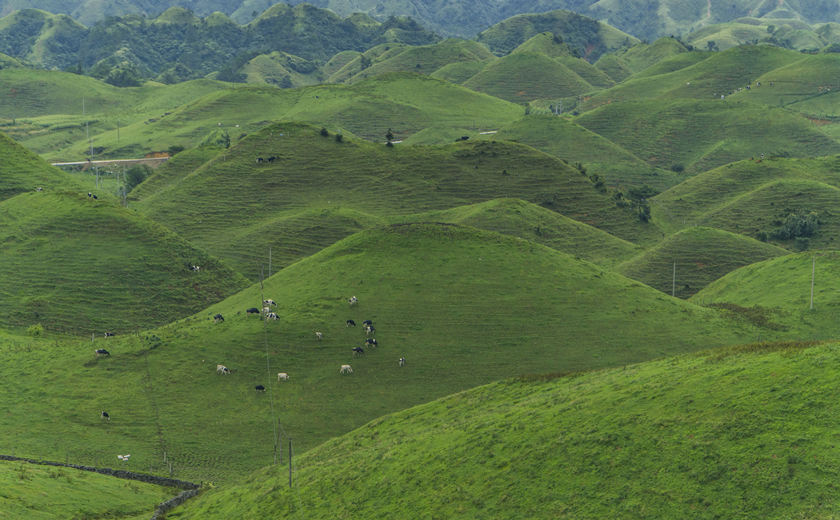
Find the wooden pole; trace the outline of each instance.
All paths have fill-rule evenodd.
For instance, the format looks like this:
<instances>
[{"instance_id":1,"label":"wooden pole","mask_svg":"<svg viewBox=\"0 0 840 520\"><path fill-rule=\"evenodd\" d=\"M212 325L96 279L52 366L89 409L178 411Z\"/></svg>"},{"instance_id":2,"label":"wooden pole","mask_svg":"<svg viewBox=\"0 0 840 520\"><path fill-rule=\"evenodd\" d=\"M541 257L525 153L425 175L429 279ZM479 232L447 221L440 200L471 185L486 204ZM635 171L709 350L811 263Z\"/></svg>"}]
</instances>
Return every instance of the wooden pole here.
<instances>
[{"instance_id":1,"label":"wooden pole","mask_svg":"<svg viewBox=\"0 0 840 520\"><path fill-rule=\"evenodd\" d=\"M289 450L288 454L289 468L289 486L291 489L292 485L292 441L290 437L289 442Z\"/></svg>"},{"instance_id":2,"label":"wooden pole","mask_svg":"<svg viewBox=\"0 0 840 520\"><path fill-rule=\"evenodd\" d=\"M674 260L673 269L672 288L672 297L675 297L675 289L676 269L676 263Z\"/></svg>"},{"instance_id":3,"label":"wooden pole","mask_svg":"<svg viewBox=\"0 0 840 520\"><path fill-rule=\"evenodd\" d=\"M814 255L812 261L812 276L811 285L810 306L810 310L814 310L814 292L815 270L815 265L816 255Z\"/></svg>"}]
</instances>

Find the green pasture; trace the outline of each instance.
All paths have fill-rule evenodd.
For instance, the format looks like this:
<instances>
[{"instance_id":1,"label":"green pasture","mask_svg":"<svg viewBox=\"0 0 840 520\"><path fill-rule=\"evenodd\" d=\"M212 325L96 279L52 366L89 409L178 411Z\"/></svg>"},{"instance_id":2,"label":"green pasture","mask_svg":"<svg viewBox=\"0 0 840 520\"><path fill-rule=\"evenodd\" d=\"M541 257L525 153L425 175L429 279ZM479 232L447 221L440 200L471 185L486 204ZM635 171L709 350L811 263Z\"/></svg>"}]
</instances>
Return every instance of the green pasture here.
<instances>
[{"instance_id":1,"label":"green pasture","mask_svg":"<svg viewBox=\"0 0 840 520\"><path fill-rule=\"evenodd\" d=\"M507 379L371 421L346 435L327 442L292 461L292 487L288 487L288 467L274 466L262 469L236 485L211 491L169 515L171 519L219 519L237 515L268 518L295 517L318 518L394 518L409 510L415 518L601 519L606 518L644 519L789 518L833 519L840 504L834 491L840 472L840 452L833 431L838 409L840 345L791 343L763 343L708 351L614 369L567 375Z\"/></svg>"},{"instance_id":2,"label":"green pasture","mask_svg":"<svg viewBox=\"0 0 840 520\"><path fill-rule=\"evenodd\" d=\"M1 461L0 466L0 508L3 512L3 518L10 520L63 520L73 518L108 518L126 520L149 519L157 504L177 495L180 490L68 468L36 465L23 462ZM115 456L110 466L116 468L122 463Z\"/></svg>"},{"instance_id":3,"label":"green pasture","mask_svg":"<svg viewBox=\"0 0 840 520\"><path fill-rule=\"evenodd\" d=\"M628 277L642 282L663 292L682 298L688 297L727 273L740 267L771 258L788 254L787 250L745 236L711 228L695 227L684 229L667 237L659 243L616 267L616 271Z\"/></svg>"},{"instance_id":4,"label":"green pasture","mask_svg":"<svg viewBox=\"0 0 840 520\"><path fill-rule=\"evenodd\" d=\"M277 420L284 439L293 438L299 453L382 415L511 375L615 366L710 346L740 343L762 330L666 295L597 266L533 243L499 234L441 223L392 226L358 233L189 318L154 330L95 341L68 341L32 346L24 340L4 343L0 390L6 397L0 419L4 449L22 455L96 464L120 452L131 452L134 467L175 476L223 483L273 462ZM263 299L274 299L279 320L265 320L244 310L260 306ZM361 322L373 320L378 347L366 347ZM92 349L105 346L111 357L95 357ZM352 364L353 375L339 375L340 364ZM228 365L233 374L217 375L216 364ZM365 356L354 357L351 347L365 347ZM277 382L276 372L288 372L290 381ZM108 410L112 421L102 422L99 411ZM409 361L405 368L396 363L403 355ZM253 390L259 383L269 388L265 393ZM211 318L219 312L225 319L219 324ZM348 305L350 295L359 298L356 306ZM351 318L358 327L344 325Z\"/></svg>"},{"instance_id":5,"label":"green pasture","mask_svg":"<svg viewBox=\"0 0 840 520\"><path fill-rule=\"evenodd\" d=\"M649 243L661 235L654 225L640 222L631 208L619 207L606 188L601 191L581 172L550 156L523 145L491 141L470 141L440 146L388 146L346 137L339 143L332 134L323 137L318 128L297 123L276 124L246 138L237 145L191 173L170 177L170 183L158 183L157 193L140 192L146 196L133 205L154 220L164 224L192 242L224 260L254 281L271 248L275 269L314 252L359 229L418 212L447 209L497 198L520 198L542 206L626 240ZM272 163L257 163L256 158L277 157Z\"/></svg>"}]
</instances>

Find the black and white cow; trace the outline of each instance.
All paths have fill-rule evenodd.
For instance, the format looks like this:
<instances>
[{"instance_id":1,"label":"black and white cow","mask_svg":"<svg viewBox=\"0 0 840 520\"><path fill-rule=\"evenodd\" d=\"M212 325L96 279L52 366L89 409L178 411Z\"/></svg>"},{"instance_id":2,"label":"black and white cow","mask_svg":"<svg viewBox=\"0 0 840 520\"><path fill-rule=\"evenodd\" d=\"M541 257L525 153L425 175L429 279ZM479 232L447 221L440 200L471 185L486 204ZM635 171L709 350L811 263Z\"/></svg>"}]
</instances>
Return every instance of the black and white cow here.
<instances>
[{"instance_id":1,"label":"black and white cow","mask_svg":"<svg viewBox=\"0 0 840 520\"><path fill-rule=\"evenodd\" d=\"M103 419L109 422L110 422L110 417L109 413L103 410L102 412L101 410L100 417Z\"/></svg>"},{"instance_id":2,"label":"black and white cow","mask_svg":"<svg viewBox=\"0 0 840 520\"><path fill-rule=\"evenodd\" d=\"M365 340L365 344L369 346L376 347L378 346L377 340L374 338L368 338Z\"/></svg>"},{"instance_id":3,"label":"black and white cow","mask_svg":"<svg viewBox=\"0 0 840 520\"><path fill-rule=\"evenodd\" d=\"M265 386L263 385L256 385L255 388L255 390L261 392L265 392L266 390Z\"/></svg>"},{"instance_id":4,"label":"black and white cow","mask_svg":"<svg viewBox=\"0 0 840 520\"><path fill-rule=\"evenodd\" d=\"M105 349L95 349L95 354L97 357L102 356L110 356L110 352L109 352Z\"/></svg>"},{"instance_id":5,"label":"black and white cow","mask_svg":"<svg viewBox=\"0 0 840 520\"><path fill-rule=\"evenodd\" d=\"M364 355L364 349L361 347L353 347L352 350L354 354L352 355L356 356L360 355Z\"/></svg>"},{"instance_id":6,"label":"black and white cow","mask_svg":"<svg viewBox=\"0 0 840 520\"><path fill-rule=\"evenodd\" d=\"M349 320L346 320L346 325L347 327L351 327L351 326L355 327L356 325L355 321L351 319L347 319Z\"/></svg>"},{"instance_id":7,"label":"black and white cow","mask_svg":"<svg viewBox=\"0 0 840 520\"><path fill-rule=\"evenodd\" d=\"M246 311L247 314L259 314L260 312L259 308L253 307L252 308L248 308Z\"/></svg>"},{"instance_id":8,"label":"black and white cow","mask_svg":"<svg viewBox=\"0 0 840 520\"><path fill-rule=\"evenodd\" d=\"M217 313L213 318L214 322L218 323L220 322L224 322L224 318L221 313Z\"/></svg>"}]
</instances>

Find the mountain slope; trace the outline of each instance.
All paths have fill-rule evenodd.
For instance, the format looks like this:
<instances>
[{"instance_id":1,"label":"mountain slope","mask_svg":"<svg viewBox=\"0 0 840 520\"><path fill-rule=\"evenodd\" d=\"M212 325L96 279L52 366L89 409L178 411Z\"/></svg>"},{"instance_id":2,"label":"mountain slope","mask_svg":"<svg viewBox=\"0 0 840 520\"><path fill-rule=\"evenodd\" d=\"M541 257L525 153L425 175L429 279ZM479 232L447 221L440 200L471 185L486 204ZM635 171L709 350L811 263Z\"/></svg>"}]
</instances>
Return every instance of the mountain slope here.
<instances>
[{"instance_id":1,"label":"mountain slope","mask_svg":"<svg viewBox=\"0 0 840 520\"><path fill-rule=\"evenodd\" d=\"M779 520L800 517L830 519L840 504L832 491L840 472L840 450L824 432L831 430L839 408L834 396L840 389L838 345L834 343L806 348L806 344L753 345L711 351L616 369L561 377L509 379L372 421L363 427L299 456L293 464L294 487L288 488L286 467L268 466L232 488L211 491L168 516L179 519L218 519L239 515L273 519L300 514L319 520L339 517L387 518L405 511L422 511L431 518L587 519L618 518L729 518L741 516Z\"/></svg>"}]
</instances>

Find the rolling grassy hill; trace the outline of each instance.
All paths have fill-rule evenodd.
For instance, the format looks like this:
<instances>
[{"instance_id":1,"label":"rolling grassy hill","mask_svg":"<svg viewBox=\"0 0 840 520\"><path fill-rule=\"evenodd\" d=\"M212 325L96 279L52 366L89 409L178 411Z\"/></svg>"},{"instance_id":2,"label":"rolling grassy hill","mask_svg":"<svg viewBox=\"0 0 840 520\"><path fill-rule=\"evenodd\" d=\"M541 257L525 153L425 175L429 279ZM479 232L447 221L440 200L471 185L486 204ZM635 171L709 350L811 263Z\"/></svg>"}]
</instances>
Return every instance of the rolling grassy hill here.
<instances>
[{"instance_id":1,"label":"rolling grassy hill","mask_svg":"<svg viewBox=\"0 0 840 520\"><path fill-rule=\"evenodd\" d=\"M839 345L757 344L711 351L616 369L558 377L508 379L371 421L363 427L299 456L294 462L293 486L289 489L286 468L277 466L262 469L237 485L212 491L170 514L170 519L222 519L234 514L266 518L301 515L311 518L387 518L408 511L420 518L598 519L607 518L769 518L832 518L839 504L833 490L840 471L840 453L830 434L837 414Z\"/></svg>"},{"instance_id":2,"label":"rolling grassy hill","mask_svg":"<svg viewBox=\"0 0 840 520\"><path fill-rule=\"evenodd\" d=\"M492 231L514 236L538 243L600 265L610 266L632 256L640 250L639 246L608 234L598 229L568 218L535 204L516 199L495 199L485 202L439 211L433 211L405 217L405 222L445 222Z\"/></svg>"},{"instance_id":3,"label":"rolling grassy hill","mask_svg":"<svg viewBox=\"0 0 840 520\"><path fill-rule=\"evenodd\" d=\"M50 166L37 156L0 132L0 201L10 198L21 193L32 192L39 187L46 189L80 189L81 185L65 175L59 170Z\"/></svg>"},{"instance_id":4,"label":"rolling grassy hill","mask_svg":"<svg viewBox=\"0 0 840 520\"><path fill-rule=\"evenodd\" d=\"M766 154L802 157L834 154L840 152L840 143L824 133L809 120L795 113L778 108L761 106L743 101L723 100L711 101L677 100L667 103L657 100L607 104L578 116L575 122L617 144L653 166L692 175L728 163Z\"/></svg>"},{"instance_id":5,"label":"rolling grassy hill","mask_svg":"<svg viewBox=\"0 0 840 520\"><path fill-rule=\"evenodd\" d=\"M682 298L687 298L727 273L740 267L774 257L788 254L787 250L757 240L717 229L697 227L688 228L669 236L658 244L616 267L616 271L628 277L642 282L663 292Z\"/></svg>"},{"instance_id":6,"label":"rolling grassy hill","mask_svg":"<svg viewBox=\"0 0 840 520\"><path fill-rule=\"evenodd\" d=\"M0 243L2 247L0 271L7 273L0 298L0 311L3 326L31 326L39 323L48 330L79 333L128 332L163 324L195 312L243 287L245 280L220 262L163 228L105 198L94 200L83 194L48 189L40 193L22 194L0 203ZM189 265L201 265L201 272L190 272Z\"/></svg>"},{"instance_id":7,"label":"rolling grassy hill","mask_svg":"<svg viewBox=\"0 0 840 520\"><path fill-rule=\"evenodd\" d=\"M756 237L762 232L768 233L767 239L790 248L795 247L794 240L776 238L771 234L781 226L788 214L817 212L820 224L816 234L808 239L811 247L819 248L832 247L839 223L835 214L840 178L837 174L837 156L809 159L766 158L736 162L704 173L664 192L653 199L652 214L655 221L670 232L688 225L707 225Z\"/></svg>"},{"instance_id":8,"label":"rolling grassy hill","mask_svg":"<svg viewBox=\"0 0 840 520\"><path fill-rule=\"evenodd\" d=\"M747 43L770 43L792 49L801 50L818 50L838 41L834 32L822 30L823 24L811 25L801 20L793 19L775 19L771 15L761 18L740 18L724 23L710 25L687 35L687 41L695 46L706 49L711 41L716 48L725 49Z\"/></svg>"},{"instance_id":9,"label":"rolling grassy hill","mask_svg":"<svg viewBox=\"0 0 840 520\"><path fill-rule=\"evenodd\" d=\"M610 185L623 186L641 186L646 184L661 190L680 182L680 177L672 171L653 167L631 153L605 138L564 117L532 114L501 128L494 138L524 143L570 163L583 163L589 172L596 173Z\"/></svg>"},{"instance_id":10,"label":"rolling grassy hill","mask_svg":"<svg viewBox=\"0 0 840 520\"><path fill-rule=\"evenodd\" d=\"M736 343L757 332L753 326L724 319L718 311L697 307L563 253L513 237L453 225L417 224L392 226L358 233L301 261L190 318L142 334L117 336L107 342L110 358L94 358L90 343L55 342L42 346L12 341L2 343L4 362L0 367L0 390L5 396L0 417L4 445L14 447L16 454L90 462L112 459L113 453L130 452L135 467L161 471L171 462L176 476L224 483L272 462L278 417L284 438L293 437L298 454L384 414L511 375L614 366L709 346ZM346 319L373 319L379 345L356 359L350 349L366 339L359 327L345 327ZM267 297L276 300L279 320L266 322L243 311ZM337 371L341 363L352 363L354 374L342 377ZM215 375L217 362L232 368L231 376ZM289 382L276 383L278 370L291 374ZM111 423L100 422L99 410L109 411ZM224 323L214 323L211 317L218 312L225 316ZM257 383L269 387L266 393L254 392ZM356 307L346 303L351 294L359 298ZM400 355L408 359L406 368L396 365ZM323 341L314 339L315 330L323 332ZM49 377L49 392L42 384Z\"/></svg>"},{"instance_id":11,"label":"rolling grassy hill","mask_svg":"<svg viewBox=\"0 0 840 520\"><path fill-rule=\"evenodd\" d=\"M59 467L40 466L19 462L1 461L0 466L0 486L3 490L0 496L0 507L6 520L57 520L71 518L111 518L123 520L146 520L154 510L155 505L177 495L178 491L146 483L119 479L94 473Z\"/></svg>"},{"instance_id":12,"label":"rolling grassy hill","mask_svg":"<svg viewBox=\"0 0 840 520\"><path fill-rule=\"evenodd\" d=\"M753 316L776 324L777 331L767 332L765 337L770 338L795 334L802 338L827 339L839 337L840 331L836 318L837 309L840 305L838 278L840 271L840 259L836 251L816 251L787 255L746 266L732 272L712 283L690 299L694 302L731 308L736 315ZM813 310L811 306L811 285L814 281Z\"/></svg>"},{"instance_id":13,"label":"rolling grassy hill","mask_svg":"<svg viewBox=\"0 0 840 520\"><path fill-rule=\"evenodd\" d=\"M307 121L382 142L389 127L399 139L431 126L454 129L460 133L463 129L496 128L521 117L524 108L499 99L419 74L391 73L350 85L324 85L298 89L282 89L245 85L207 94L162 117L135 122L122 128L119 134L115 128L109 126L93 137L93 145L100 148L106 156L144 153L151 150L164 150L175 144L190 147L197 145L210 133L220 129L228 134L234 143L243 136L278 120ZM49 152L50 156L83 157L89 145L82 140L58 152ZM451 141L447 136L439 138L438 143Z\"/></svg>"},{"instance_id":14,"label":"rolling grassy hill","mask_svg":"<svg viewBox=\"0 0 840 520\"><path fill-rule=\"evenodd\" d=\"M523 145L486 141L471 141L436 147L387 146L348 138L338 143L333 136L320 136L318 128L296 123L274 125L244 139L235 147L164 189L138 202L141 211L228 262L238 270L252 277L266 261L269 248L286 261L311 253L335 241L338 235L358 230L366 222L381 222L411 213L450 208L502 197L514 197L534 202L566 216L601 229L626 240L649 242L660 236L655 226L641 223L630 209L618 207L608 191L600 192L587 177L561 161ZM256 163L255 157L278 157L272 164ZM314 220L321 212L325 217L319 224Z\"/></svg>"}]
</instances>

